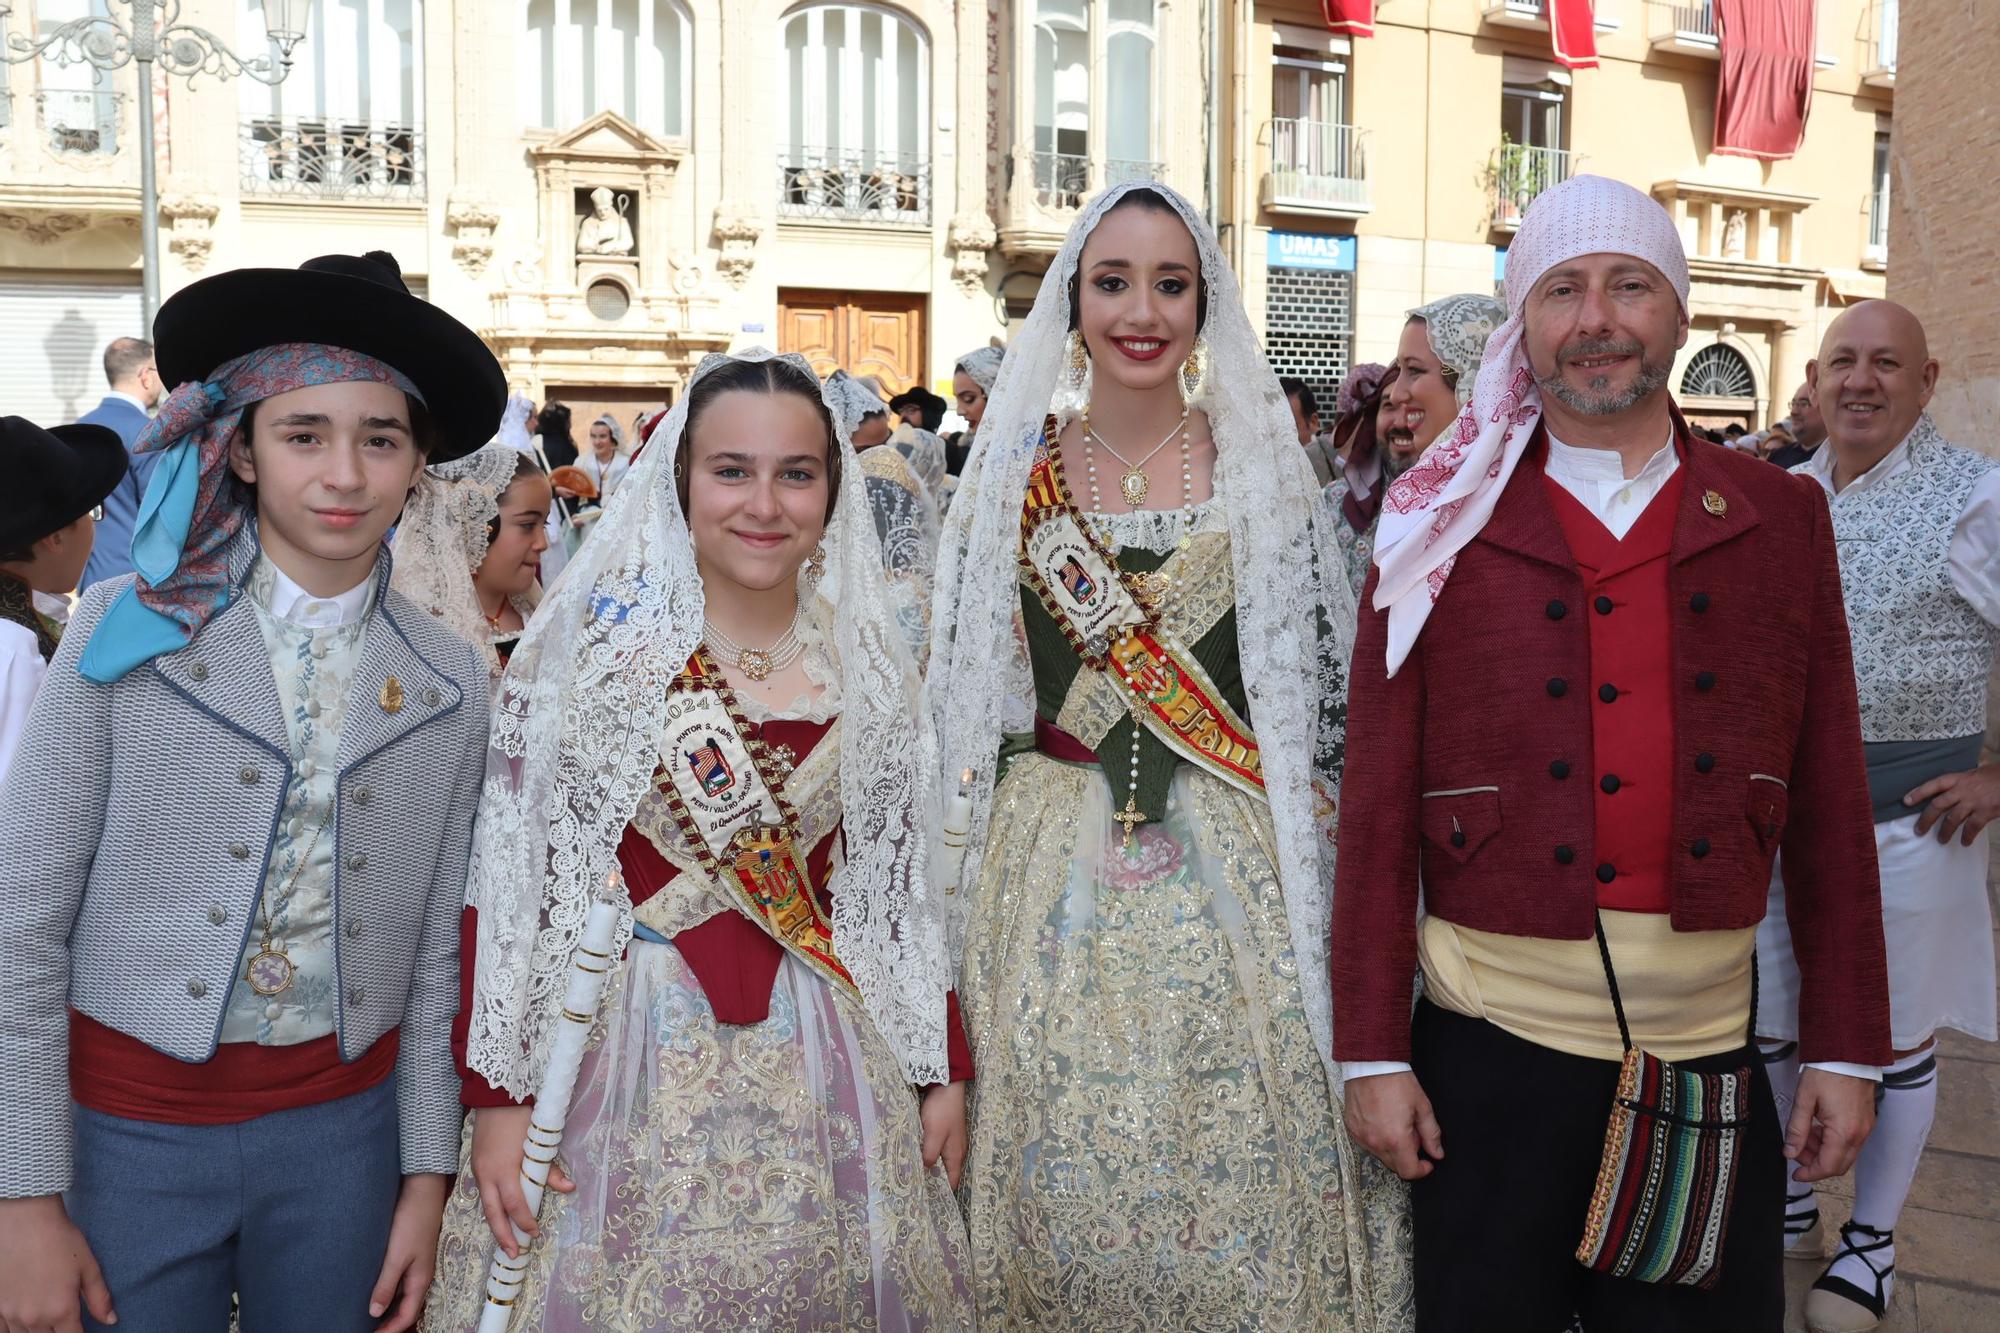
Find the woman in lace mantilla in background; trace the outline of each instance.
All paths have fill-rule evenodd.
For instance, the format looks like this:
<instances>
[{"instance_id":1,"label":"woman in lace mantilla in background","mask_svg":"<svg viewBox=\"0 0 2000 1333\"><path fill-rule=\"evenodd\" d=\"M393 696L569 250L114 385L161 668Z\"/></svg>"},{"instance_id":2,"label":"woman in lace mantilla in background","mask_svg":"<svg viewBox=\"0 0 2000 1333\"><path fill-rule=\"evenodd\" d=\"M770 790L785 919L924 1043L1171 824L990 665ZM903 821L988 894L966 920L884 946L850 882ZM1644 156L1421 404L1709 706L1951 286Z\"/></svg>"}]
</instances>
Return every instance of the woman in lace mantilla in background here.
<instances>
[{"instance_id":1,"label":"woman in lace mantilla in background","mask_svg":"<svg viewBox=\"0 0 2000 1333\"><path fill-rule=\"evenodd\" d=\"M395 535L392 584L448 628L480 649L496 682L540 597L539 564L550 545L547 523L552 502L551 485L533 455L496 440L460 460L429 467L406 506Z\"/></svg>"},{"instance_id":2,"label":"woman in lace mantilla in background","mask_svg":"<svg viewBox=\"0 0 2000 1333\"><path fill-rule=\"evenodd\" d=\"M930 695L946 773L972 770L968 918L956 924L969 1035L980 1062L965 1183L980 1319L994 1328L1396 1330L1410 1327L1409 1239L1405 1188L1347 1139L1333 1070L1327 952L1341 702L1355 613L1289 411L1245 317L1235 279L1186 201L1161 186L1107 190L1075 224L1002 368L944 540ZM1033 733L1001 736L1006 699L1034 699Z\"/></svg>"},{"instance_id":3,"label":"woman in lace mantilla in background","mask_svg":"<svg viewBox=\"0 0 2000 1333\"><path fill-rule=\"evenodd\" d=\"M481 815L465 931L464 1100L477 1109L445 1226L428 1327L463 1330L477 1323L494 1237L534 1226L518 1188L523 1138L573 950L590 902L610 890L631 903L630 941L584 1064L512 1328L547 1330L962 1328L972 1324L964 1228L949 1191L964 1151L964 1081L970 1077L926 868L925 831L935 824L934 750L918 720L918 679L894 620L861 476L804 360L758 352L705 360L517 648L496 703L495 763Z\"/></svg>"}]
</instances>

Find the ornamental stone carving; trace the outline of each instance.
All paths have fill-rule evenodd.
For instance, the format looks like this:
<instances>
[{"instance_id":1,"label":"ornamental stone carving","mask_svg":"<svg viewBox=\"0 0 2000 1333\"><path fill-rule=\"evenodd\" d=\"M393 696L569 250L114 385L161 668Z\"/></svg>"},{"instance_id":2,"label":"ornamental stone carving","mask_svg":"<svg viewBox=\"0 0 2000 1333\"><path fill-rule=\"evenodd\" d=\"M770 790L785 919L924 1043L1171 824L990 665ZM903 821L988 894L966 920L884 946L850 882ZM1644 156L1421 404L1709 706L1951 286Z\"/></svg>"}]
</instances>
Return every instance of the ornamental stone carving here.
<instances>
[{"instance_id":1,"label":"ornamental stone carving","mask_svg":"<svg viewBox=\"0 0 2000 1333\"><path fill-rule=\"evenodd\" d=\"M34 244L46 245L89 226L91 220L87 215L57 212L28 214L14 213L0 214L0 230L10 231L21 235Z\"/></svg>"},{"instance_id":2,"label":"ornamental stone carving","mask_svg":"<svg viewBox=\"0 0 2000 1333\"><path fill-rule=\"evenodd\" d=\"M479 278L494 255L493 235L500 221L500 213L492 202L482 195L452 195L448 200L445 221L454 231L453 257L470 277Z\"/></svg>"},{"instance_id":3,"label":"ornamental stone carving","mask_svg":"<svg viewBox=\"0 0 2000 1333\"><path fill-rule=\"evenodd\" d=\"M219 199L210 194L192 191L176 191L165 194L159 201L160 216L168 225L168 247L190 273L199 273L206 267L213 245L212 226L220 211Z\"/></svg>"},{"instance_id":4,"label":"ornamental stone carving","mask_svg":"<svg viewBox=\"0 0 2000 1333\"><path fill-rule=\"evenodd\" d=\"M948 224L946 247L953 255L952 279L969 295L976 295L982 290L988 269L987 253L997 244L997 232L991 220L982 212L969 212L955 215Z\"/></svg>"},{"instance_id":5,"label":"ornamental stone carving","mask_svg":"<svg viewBox=\"0 0 2000 1333\"><path fill-rule=\"evenodd\" d=\"M713 232L720 253L716 266L732 288L741 290L755 264L755 247L764 230L764 224L754 206L744 202L725 199L718 204L713 225Z\"/></svg>"}]
</instances>

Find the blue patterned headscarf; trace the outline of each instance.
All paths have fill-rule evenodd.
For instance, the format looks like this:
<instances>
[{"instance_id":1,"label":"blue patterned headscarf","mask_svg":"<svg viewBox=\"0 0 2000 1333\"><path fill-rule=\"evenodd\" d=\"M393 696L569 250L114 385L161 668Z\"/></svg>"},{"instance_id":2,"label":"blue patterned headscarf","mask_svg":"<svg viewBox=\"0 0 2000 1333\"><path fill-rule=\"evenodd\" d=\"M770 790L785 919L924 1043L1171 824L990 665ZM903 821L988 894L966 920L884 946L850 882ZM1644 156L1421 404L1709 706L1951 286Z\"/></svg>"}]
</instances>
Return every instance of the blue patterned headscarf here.
<instances>
[{"instance_id":1,"label":"blue patterned headscarf","mask_svg":"<svg viewBox=\"0 0 2000 1333\"><path fill-rule=\"evenodd\" d=\"M185 382L172 392L136 442L133 453L160 453L139 511L131 547L136 583L124 590L95 627L78 665L82 676L109 685L151 658L182 648L231 601L235 591L223 552L249 515L229 486L228 447L248 406L295 389L335 383L372 382L392 385L420 402L422 397L407 377L377 359L347 349L312 343L289 343L265 347L222 364L206 380Z\"/></svg>"}]
</instances>

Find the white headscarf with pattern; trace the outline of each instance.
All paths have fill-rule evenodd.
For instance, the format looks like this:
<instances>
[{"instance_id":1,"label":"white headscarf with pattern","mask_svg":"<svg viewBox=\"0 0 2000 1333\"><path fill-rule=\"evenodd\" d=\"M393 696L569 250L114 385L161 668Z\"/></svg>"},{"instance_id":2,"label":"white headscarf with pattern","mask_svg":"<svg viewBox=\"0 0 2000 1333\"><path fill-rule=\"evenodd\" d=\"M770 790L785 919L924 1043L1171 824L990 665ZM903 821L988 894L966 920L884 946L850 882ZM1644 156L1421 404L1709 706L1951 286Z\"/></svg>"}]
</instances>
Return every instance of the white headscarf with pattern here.
<instances>
[{"instance_id":1,"label":"white headscarf with pattern","mask_svg":"<svg viewBox=\"0 0 2000 1333\"><path fill-rule=\"evenodd\" d=\"M1526 298L1542 276L1557 265L1590 254L1625 254L1652 265L1674 286L1685 313L1691 280L1682 239L1667 211L1640 190L1605 177L1578 176L1554 187L1536 198L1509 249L1506 281L1508 317L1488 341L1471 399L1451 429L1389 487L1380 517L1374 559L1380 570L1373 606L1388 612L1387 671L1392 677L1407 657L1448 578L1458 552L1482 530L1521 457L1541 415L1541 400L1523 341Z\"/></svg>"}]
</instances>

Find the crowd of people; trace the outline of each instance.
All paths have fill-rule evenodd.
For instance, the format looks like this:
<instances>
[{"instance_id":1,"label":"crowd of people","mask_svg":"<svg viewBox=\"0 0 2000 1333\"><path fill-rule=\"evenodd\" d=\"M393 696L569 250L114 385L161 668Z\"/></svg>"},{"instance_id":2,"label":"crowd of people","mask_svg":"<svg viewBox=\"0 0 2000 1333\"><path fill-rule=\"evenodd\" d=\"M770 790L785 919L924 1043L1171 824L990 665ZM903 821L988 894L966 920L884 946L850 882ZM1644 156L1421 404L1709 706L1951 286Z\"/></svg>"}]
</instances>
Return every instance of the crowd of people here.
<instances>
[{"instance_id":1,"label":"crowd of people","mask_svg":"<svg viewBox=\"0 0 2000 1333\"><path fill-rule=\"evenodd\" d=\"M1870 300L1832 320L1776 447L1724 448L1686 422L1666 386L1689 327L1687 258L1671 218L1641 191L1582 175L1542 194L1510 247L1506 296L1456 294L1411 310L1392 363L1357 367L1330 408L1271 370L1213 234L1187 200L1157 183L1117 185L1082 209L1014 340L956 361L952 402L754 348L705 358L670 409L631 426L516 397L475 333L410 293L386 253L213 275L163 305L153 341L111 344L106 403L75 426L0 419L20 485L0 503L0 1126L0 1329L288 1329L654 1329L1777 1330L1786 1256L1819 1264L1804 1317L1820 1333L1875 1327L1895 1287L1896 1228L1935 1110L1940 1029L1997 1039L1985 827L2000 811L2000 766L1980 763L2000 612L2000 462L1946 442L1924 410L1941 370L1909 310ZM1827 1247L1815 1190L1852 1170L1854 1210ZM571 970L613 974L601 1011L573 1011ZM550 1051L574 1023L592 1034L572 1086ZM608 950L584 939L602 904L619 922ZM540 1209L523 1182L553 1160Z\"/></svg>"}]
</instances>

